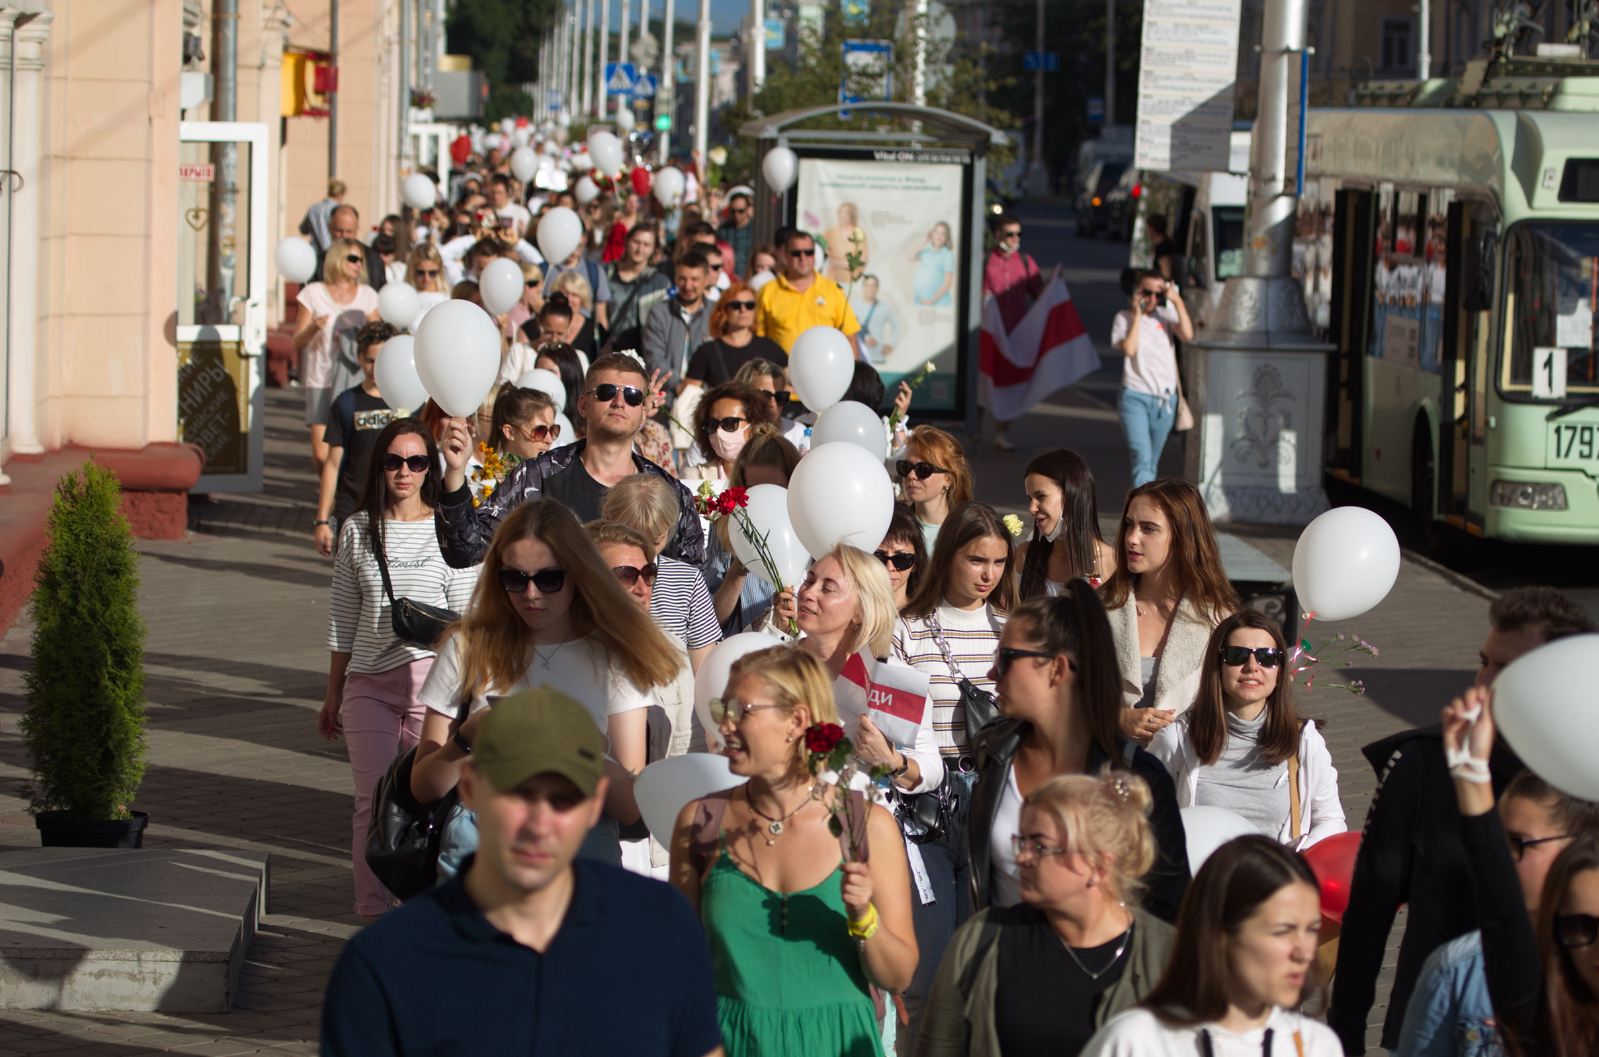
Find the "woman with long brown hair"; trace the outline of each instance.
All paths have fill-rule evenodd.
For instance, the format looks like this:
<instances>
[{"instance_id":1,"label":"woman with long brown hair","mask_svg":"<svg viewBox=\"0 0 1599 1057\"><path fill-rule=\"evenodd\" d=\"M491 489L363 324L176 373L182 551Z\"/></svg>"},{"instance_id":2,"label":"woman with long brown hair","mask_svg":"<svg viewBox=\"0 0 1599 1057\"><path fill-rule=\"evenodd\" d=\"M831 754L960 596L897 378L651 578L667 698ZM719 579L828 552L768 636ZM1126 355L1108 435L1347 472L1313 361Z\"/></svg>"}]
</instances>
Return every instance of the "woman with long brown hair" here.
<instances>
[{"instance_id":1,"label":"woman with long brown hair","mask_svg":"<svg viewBox=\"0 0 1599 1057\"><path fill-rule=\"evenodd\" d=\"M412 791L421 803L433 803L454 787L489 699L539 685L550 685L581 701L609 740L609 758L617 764L607 802L607 816L626 825L638 818L629 776L645 766L647 748L646 712L652 687L669 685L679 673L681 656L618 581L571 510L554 500L533 500L513 510L499 526L485 556L471 606L445 639L420 696L428 710L412 772ZM614 827L609 832L609 857L619 860ZM464 701L468 707L465 721L458 721Z\"/></svg>"},{"instance_id":2,"label":"woman with long brown hair","mask_svg":"<svg viewBox=\"0 0 1599 1057\"><path fill-rule=\"evenodd\" d=\"M1099 525L1095 479L1087 463L1079 454L1067 448L1053 448L1036 453L1024 471L1024 487L1034 528L1032 538L1019 546L1020 597L1023 601L1041 594L1055 596L1071 579L1082 578L1097 586L1107 580L1116 566L1116 551L1103 541Z\"/></svg>"},{"instance_id":3,"label":"woman with long brown hair","mask_svg":"<svg viewBox=\"0 0 1599 1057\"><path fill-rule=\"evenodd\" d=\"M931 553L935 550L939 529L953 509L973 499L974 482L961 443L951 434L931 426L923 425L911 430L903 458L897 461L896 468L901 484L904 499L911 504L922 529L927 550Z\"/></svg>"},{"instance_id":4,"label":"woman with long brown hair","mask_svg":"<svg viewBox=\"0 0 1599 1057\"><path fill-rule=\"evenodd\" d=\"M1240 605L1221 563L1210 519L1198 490L1186 481L1161 477L1129 492L1117 535L1117 566L1101 590L1114 634L1126 710L1120 720L1124 735L1142 744L1191 705L1198 690L1200 673L1211 631Z\"/></svg>"},{"instance_id":5,"label":"woman with long brown hair","mask_svg":"<svg viewBox=\"0 0 1599 1057\"><path fill-rule=\"evenodd\" d=\"M1295 705L1287 669L1289 654L1279 623L1259 612L1245 607L1221 622L1212 635L1203 662L1197 696L1192 707L1156 734L1148 749L1171 773L1180 807L1213 806L1232 811L1254 824L1264 834L1299 851L1346 829L1332 757L1316 723L1303 719Z\"/></svg>"}]
</instances>

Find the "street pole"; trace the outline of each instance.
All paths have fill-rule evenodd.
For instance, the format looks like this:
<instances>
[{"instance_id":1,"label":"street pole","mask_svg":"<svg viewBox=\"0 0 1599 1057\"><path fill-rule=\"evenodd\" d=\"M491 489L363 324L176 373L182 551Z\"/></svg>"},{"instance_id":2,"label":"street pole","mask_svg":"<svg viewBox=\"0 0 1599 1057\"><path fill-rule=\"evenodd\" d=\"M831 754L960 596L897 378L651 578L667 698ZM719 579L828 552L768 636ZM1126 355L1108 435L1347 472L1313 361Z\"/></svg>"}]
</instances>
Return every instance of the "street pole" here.
<instances>
[{"instance_id":1,"label":"street pole","mask_svg":"<svg viewBox=\"0 0 1599 1057\"><path fill-rule=\"evenodd\" d=\"M629 39L630 7L630 0L620 0L619 7L619 14L620 20L617 62L624 64L631 60L628 53ZM631 97L619 97L617 101L617 109L630 105Z\"/></svg>"},{"instance_id":2,"label":"street pole","mask_svg":"<svg viewBox=\"0 0 1599 1057\"><path fill-rule=\"evenodd\" d=\"M1430 37L1430 0L1418 0L1418 31L1417 76L1419 81L1424 82L1430 79L1431 72Z\"/></svg>"},{"instance_id":3,"label":"street pole","mask_svg":"<svg viewBox=\"0 0 1599 1057\"><path fill-rule=\"evenodd\" d=\"M330 180L337 177L338 94L335 90L328 95L329 124L328 129L328 176ZM329 0L329 49L336 78L339 67L339 0Z\"/></svg>"},{"instance_id":4,"label":"street pole","mask_svg":"<svg viewBox=\"0 0 1599 1057\"><path fill-rule=\"evenodd\" d=\"M569 16L568 78L569 82L568 113L571 119L575 120L579 114L581 50L580 13L581 0L573 0Z\"/></svg>"},{"instance_id":5,"label":"street pole","mask_svg":"<svg viewBox=\"0 0 1599 1057\"><path fill-rule=\"evenodd\" d=\"M1046 43L1045 30L1045 0L1036 0L1036 55L1037 63L1034 80L1034 114L1033 145L1030 180L1036 193L1043 174L1043 137L1045 96L1043 55Z\"/></svg>"},{"instance_id":6,"label":"street pole","mask_svg":"<svg viewBox=\"0 0 1599 1057\"><path fill-rule=\"evenodd\" d=\"M751 0L751 37L749 49L750 73L750 94L752 107L754 95L760 91L765 79L766 40L764 0Z\"/></svg>"},{"instance_id":7,"label":"street pole","mask_svg":"<svg viewBox=\"0 0 1599 1057\"><path fill-rule=\"evenodd\" d=\"M595 12L595 0L583 0L583 16L584 20L583 39L582 110L585 115L591 115L593 111Z\"/></svg>"},{"instance_id":8,"label":"street pole","mask_svg":"<svg viewBox=\"0 0 1599 1057\"><path fill-rule=\"evenodd\" d=\"M404 175L407 169L411 74L411 8L412 0L400 0L400 28L398 46L399 53L398 66L398 91L399 95L397 141L397 174Z\"/></svg>"},{"instance_id":9,"label":"street pole","mask_svg":"<svg viewBox=\"0 0 1599 1057\"><path fill-rule=\"evenodd\" d=\"M915 0L915 60L913 78L913 102L918 106L926 106L926 81L929 5L928 0ZM1042 17L1042 4L1043 0L1039 0L1040 21Z\"/></svg>"},{"instance_id":10,"label":"street pole","mask_svg":"<svg viewBox=\"0 0 1599 1057\"><path fill-rule=\"evenodd\" d=\"M673 52L673 34L675 13L674 0L665 0L661 52L660 93L656 110L657 115L664 113L668 115L669 121L675 120L675 64ZM662 130L660 134L659 162L665 166L670 160L670 130Z\"/></svg>"},{"instance_id":11,"label":"street pole","mask_svg":"<svg viewBox=\"0 0 1599 1057\"><path fill-rule=\"evenodd\" d=\"M1115 37L1116 0L1106 0L1106 64L1104 98L1104 127L1112 126L1115 121Z\"/></svg>"},{"instance_id":12,"label":"street pole","mask_svg":"<svg viewBox=\"0 0 1599 1057\"><path fill-rule=\"evenodd\" d=\"M1251 146L1250 178L1245 241L1247 275L1265 278L1290 276L1292 247L1297 204L1287 166L1289 91L1297 92L1297 85L1290 85L1291 54L1304 48L1305 0L1267 0L1263 18L1259 102Z\"/></svg>"},{"instance_id":13,"label":"street pole","mask_svg":"<svg viewBox=\"0 0 1599 1057\"><path fill-rule=\"evenodd\" d=\"M701 171L699 175L703 184L708 144L708 126L710 118L710 46L712 25L709 0L699 0L698 22L696 28L696 81L694 146Z\"/></svg>"},{"instance_id":14,"label":"street pole","mask_svg":"<svg viewBox=\"0 0 1599 1057\"><path fill-rule=\"evenodd\" d=\"M608 109L608 92L605 74L605 70L609 60L610 11L611 0L600 0L601 17L599 39L599 50L595 80L596 90L595 113L602 119L606 116Z\"/></svg>"}]
</instances>

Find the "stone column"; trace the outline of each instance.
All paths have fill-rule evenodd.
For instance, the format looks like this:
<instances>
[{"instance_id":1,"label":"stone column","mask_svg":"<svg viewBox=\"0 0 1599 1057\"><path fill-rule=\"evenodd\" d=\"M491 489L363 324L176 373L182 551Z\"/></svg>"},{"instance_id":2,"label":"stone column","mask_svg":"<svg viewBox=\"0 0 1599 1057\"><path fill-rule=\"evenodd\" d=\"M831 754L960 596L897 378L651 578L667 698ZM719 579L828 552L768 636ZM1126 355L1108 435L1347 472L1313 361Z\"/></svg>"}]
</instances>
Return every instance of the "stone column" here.
<instances>
[{"instance_id":1,"label":"stone column","mask_svg":"<svg viewBox=\"0 0 1599 1057\"><path fill-rule=\"evenodd\" d=\"M54 15L42 12L15 29L15 55L11 54L12 28L23 14L15 9L0 9L0 76L14 77L12 150L10 258L9 286L10 304L9 330L10 362L7 383L10 451L17 455L38 455L44 450L37 438L36 412L38 404L36 367L38 303L37 258L39 231L39 202L41 119L45 49Z\"/></svg>"}]
</instances>

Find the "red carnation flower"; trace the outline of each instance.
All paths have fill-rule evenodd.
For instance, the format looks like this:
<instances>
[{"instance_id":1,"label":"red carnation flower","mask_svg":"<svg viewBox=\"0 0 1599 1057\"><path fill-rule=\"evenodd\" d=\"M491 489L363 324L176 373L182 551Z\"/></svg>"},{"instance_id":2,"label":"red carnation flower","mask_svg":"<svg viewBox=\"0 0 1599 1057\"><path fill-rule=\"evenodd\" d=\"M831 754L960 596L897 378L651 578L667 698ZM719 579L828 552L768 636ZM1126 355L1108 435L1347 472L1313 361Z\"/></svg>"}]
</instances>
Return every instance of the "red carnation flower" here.
<instances>
[{"instance_id":1,"label":"red carnation flower","mask_svg":"<svg viewBox=\"0 0 1599 1057\"><path fill-rule=\"evenodd\" d=\"M817 754L826 754L831 752L846 735L841 725L830 723L814 724L805 731L805 743L808 751Z\"/></svg>"},{"instance_id":2,"label":"red carnation flower","mask_svg":"<svg viewBox=\"0 0 1599 1057\"><path fill-rule=\"evenodd\" d=\"M726 502L730 504L730 509L745 508L748 504L748 494L746 489L742 487L732 487L725 489L722 494Z\"/></svg>"}]
</instances>

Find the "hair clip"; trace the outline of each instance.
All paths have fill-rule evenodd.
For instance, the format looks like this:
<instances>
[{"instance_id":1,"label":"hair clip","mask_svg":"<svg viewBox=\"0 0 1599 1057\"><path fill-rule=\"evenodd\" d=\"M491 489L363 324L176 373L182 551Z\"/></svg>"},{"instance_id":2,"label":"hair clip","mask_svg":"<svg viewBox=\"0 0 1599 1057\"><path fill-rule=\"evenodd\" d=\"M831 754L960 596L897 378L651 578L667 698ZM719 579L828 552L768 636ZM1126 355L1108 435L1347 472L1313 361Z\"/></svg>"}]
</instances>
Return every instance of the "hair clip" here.
<instances>
[{"instance_id":1,"label":"hair clip","mask_svg":"<svg viewBox=\"0 0 1599 1057\"><path fill-rule=\"evenodd\" d=\"M1130 800L1132 795L1132 788L1126 777L1119 773L1111 776L1110 781L1111 788L1119 800L1126 802Z\"/></svg>"}]
</instances>

